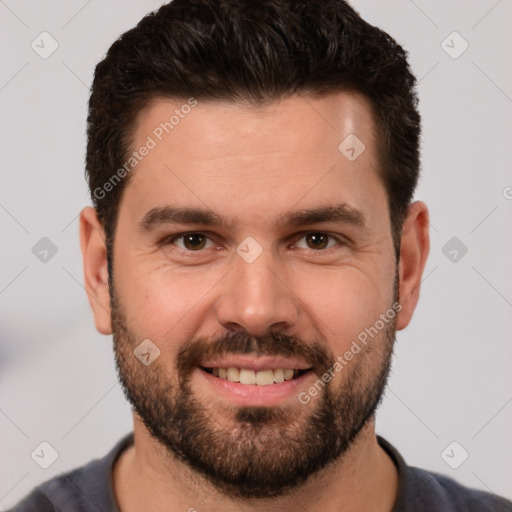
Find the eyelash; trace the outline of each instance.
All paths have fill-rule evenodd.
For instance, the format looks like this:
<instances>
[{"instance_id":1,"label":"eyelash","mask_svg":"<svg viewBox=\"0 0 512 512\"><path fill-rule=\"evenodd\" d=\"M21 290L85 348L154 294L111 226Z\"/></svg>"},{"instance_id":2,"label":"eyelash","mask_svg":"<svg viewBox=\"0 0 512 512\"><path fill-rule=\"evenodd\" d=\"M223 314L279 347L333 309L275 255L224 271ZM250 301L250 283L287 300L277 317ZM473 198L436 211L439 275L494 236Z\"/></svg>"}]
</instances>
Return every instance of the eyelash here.
<instances>
[{"instance_id":1,"label":"eyelash","mask_svg":"<svg viewBox=\"0 0 512 512\"><path fill-rule=\"evenodd\" d=\"M337 245L325 248L326 249L304 249L313 253L321 253L328 254L333 250L335 250L341 246L347 245L347 242L338 236L336 236L327 232L319 231L308 231L297 234L302 236L299 237L297 241L301 240L311 234L319 234L326 235L337 242ZM188 235L201 235L207 238L208 240L213 241L205 232L186 232L166 238L162 241L161 245L166 246L175 245L175 241L183 238ZM188 255L192 255L195 253L200 253L204 252L205 248L197 250L197 251L185 249L177 247L178 250L183 253Z\"/></svg>"}]
</instances>

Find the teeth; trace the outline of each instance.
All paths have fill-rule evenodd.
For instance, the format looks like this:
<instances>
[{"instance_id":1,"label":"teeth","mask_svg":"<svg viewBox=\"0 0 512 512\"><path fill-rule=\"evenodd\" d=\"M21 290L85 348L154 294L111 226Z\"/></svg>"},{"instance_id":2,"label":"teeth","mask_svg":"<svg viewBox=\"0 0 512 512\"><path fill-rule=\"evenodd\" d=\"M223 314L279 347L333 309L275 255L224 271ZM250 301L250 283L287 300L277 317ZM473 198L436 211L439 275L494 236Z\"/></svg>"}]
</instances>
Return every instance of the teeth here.
<instances>
[{"instance_id":1,"label":"teeth","mask_svg":"<svg viewBox=\"0 0 512 512\"><path fill-rule=\"evenodd\" d=\"M256 375L254 371L253 370L245 369L240 369L240 374L239 372L240 379L240 383L245 384L255 384L256 382Z\"/></svg>"},{"instance_id":2,"label":"teeth","mask_svg":"<svg viewBox=\"0 0 512 512\"><path fill-rule=\"evenodd\" d=\"M284 382L284 370L282 369L275 369L273 373L275 383L280 383Z\"/></svg>"},{"instance_id":3,"label":"teeth","mask_svg":"<svg viewBox=\"0 0 512 512\"><path fill-rule=\"evenodd\" d=\"M256 383L259 385L269 385L274 383L274 375L273 370L269 369L269 370L258 371L256 374Z\"/></svg>"},{"instance_id":4,"label":"teeth","mask_svg":"<svg viewBox=\"0 0 512 512\"><path fill-rule=\"evenodd\" d=\"M257 371L241 368L230 367L228 368L212 368L212 374L218 377L233 382L239 382L242 384L255 384L263 386L275 383L280 383L291 380L298 375L299 371L292 369L269 369Z\"/></svg>"},{"instance_id":5,"label":"teeth","mask_svg":"<svg viewBox=\"0 0 512 512\"><path fill-rule=\"evenodd\" d=\"M231 367L227 369L227 378L229 381L236 382L240 382L240 369Z\"/></svg>"},{"instance_id":6,"label":"teeth","mask_svg":"<svg viewBox=\"0 0 512 512\"><path fill-rule=\"evenodd\" d=\"M289 380L293 379L294 374L294 370L292 369L285 369L284 372L284 378L285 380Z\"/></svg>"}]
</instances>

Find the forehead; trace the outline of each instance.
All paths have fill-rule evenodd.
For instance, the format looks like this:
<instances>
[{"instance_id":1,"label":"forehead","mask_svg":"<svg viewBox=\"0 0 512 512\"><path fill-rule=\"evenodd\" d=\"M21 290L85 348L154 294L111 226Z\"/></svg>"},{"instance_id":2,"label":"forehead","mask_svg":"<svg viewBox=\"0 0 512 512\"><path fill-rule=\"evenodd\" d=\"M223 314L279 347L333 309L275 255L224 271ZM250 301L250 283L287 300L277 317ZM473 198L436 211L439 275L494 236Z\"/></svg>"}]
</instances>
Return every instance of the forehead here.
<instances>
[{"instance_id":1,"label":"forehead","mask_svg":"<svg viewBox=\"0 0 512 512\"><path fill-rule=\"evenodd\" d=\"M375 149L375 132L371 106L361 94L341 93L322 97L296 96L266 105L254 105L215 101L157 99L140 112L135 122L132 150L140 152L140 148L151 147L138 162L125 192L123 202L129 201L131 211L143 215L151 208L172 204L176 206L208 206L209 210L230 212L230 217L249 215L255 220L269 220L269 225L275 225L276 216L271 220L267 218L275 213L278 217L295 205L306 208L343 203L362 212L373 201L383 199L383 187L377 175L377 157ZM354 151L361 154L354 159Z\"/></svg>"},{"instance_id":2,"label":"forehead","mask_svg":"<svg viewBox=\"0 0 512 512\"><path fill-rule=\"evenodd\" d=\"M159 146L173 145L188 151L188 158L210 159L237 154L243 149L247 156L263 152L303 152L310 151L318 153L324 150L331 152L349 134L355 134L368 145L373 145L374 125L371 103L360 93L344 92L317 97L297 95L278 101L261 105L220 101L185 99L155 99L139 113L134 124L134 147L143 144L146 136L151 136Z\"/></svg>"}]
</instances>

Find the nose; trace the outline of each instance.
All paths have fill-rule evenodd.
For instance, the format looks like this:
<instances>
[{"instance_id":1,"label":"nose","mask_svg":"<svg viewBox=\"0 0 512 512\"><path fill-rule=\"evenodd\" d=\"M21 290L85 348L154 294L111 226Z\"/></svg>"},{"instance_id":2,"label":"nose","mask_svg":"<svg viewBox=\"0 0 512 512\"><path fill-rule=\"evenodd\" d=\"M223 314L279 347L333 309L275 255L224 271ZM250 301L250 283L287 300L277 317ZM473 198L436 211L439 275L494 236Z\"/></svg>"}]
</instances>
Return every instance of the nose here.
<instances>
[{"instance_id":1,"label":"nose","mask_svg":"<svg viewBox=\"0 0 512 512\"><path fill-rule=\"evenodd\" d=\"M285 269L274 261L270 250L265 250L255 261L248 263L241 258L237 256L232 269L223 281L216 304L216 311L218 322L225 328L230 331L242 329L254 336L262 336L272 329L290 329L297 324L299 312L299 300L292 288L286 281Z\"/></svg>"}]
</instances>

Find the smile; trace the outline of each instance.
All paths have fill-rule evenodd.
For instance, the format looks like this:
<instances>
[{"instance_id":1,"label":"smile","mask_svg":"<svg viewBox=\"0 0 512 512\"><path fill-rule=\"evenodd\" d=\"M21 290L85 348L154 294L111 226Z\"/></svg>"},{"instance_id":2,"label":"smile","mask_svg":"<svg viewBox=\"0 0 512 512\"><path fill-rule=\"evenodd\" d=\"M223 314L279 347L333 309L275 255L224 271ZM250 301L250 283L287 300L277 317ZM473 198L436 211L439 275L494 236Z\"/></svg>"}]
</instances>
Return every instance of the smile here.
<instances>
[{"instance_id":1,"label":"smile","mask_svg":"<svg viewBox=\"0 0 512 512\"><path fill-rule=\"evenodd\" d=\"M221 379L246 385L255 385L264 386L281 383L292 380L310 370L288 369L279 368L275 369L264 369L256 371L251 369L231 367L225 368L220 367L208 368L202 367L202 370Z\"/></svg>"}]
</instances>

